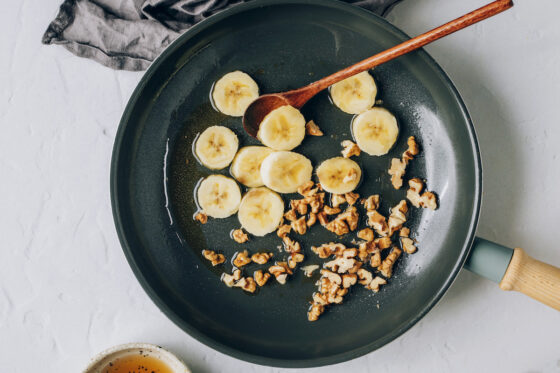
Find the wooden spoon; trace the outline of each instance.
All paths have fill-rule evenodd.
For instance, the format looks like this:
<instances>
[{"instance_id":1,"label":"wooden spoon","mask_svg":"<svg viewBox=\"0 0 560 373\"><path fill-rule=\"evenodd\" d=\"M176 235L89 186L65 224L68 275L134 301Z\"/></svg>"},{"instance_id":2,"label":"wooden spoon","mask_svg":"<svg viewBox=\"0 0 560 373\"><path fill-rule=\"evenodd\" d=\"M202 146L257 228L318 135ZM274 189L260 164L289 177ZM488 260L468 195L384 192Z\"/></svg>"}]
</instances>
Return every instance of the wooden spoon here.
<instances>
[{"instance_id":1,"label":"wooden spoon","mask_svg":"<svg viewBox=\"0 0 560 373\"><path fill-rule=\"evenodd\" d=\"M257 136L260 124L267 114L278 107L289 105L299 109L309 100L318 93L335 83L362 72L415 50L443 37L509 9L514 5L512 0L498 0L452 21L382 52L308 85L298 89L280 93L262 95L252 103L246 110L243 117L243 125L247 133L254 137Z\"/></svg>"}]
</instances>

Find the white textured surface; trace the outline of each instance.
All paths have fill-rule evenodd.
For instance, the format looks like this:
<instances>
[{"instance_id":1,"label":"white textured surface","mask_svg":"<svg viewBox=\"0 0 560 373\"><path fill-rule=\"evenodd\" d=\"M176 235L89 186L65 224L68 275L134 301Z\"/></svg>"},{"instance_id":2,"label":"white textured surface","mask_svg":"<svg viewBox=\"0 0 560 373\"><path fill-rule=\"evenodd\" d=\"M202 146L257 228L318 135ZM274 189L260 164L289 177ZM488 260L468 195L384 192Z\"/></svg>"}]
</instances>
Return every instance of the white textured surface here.
<instances>
[{"instance_id":1,"label":"white textured surface","mask_svg":"<svg viewBox=\"0 0 560 373\"><path fill-rule=\"evenodd\" d=\"M0 25L0 176L0 371L5 372L32 372L44 369L54 372L76 372L84 367L89 357L112 345L134 341L145 341L165 346L181 355L195 373L220 372L281 371L244 363L216 352L192 339L164 317L141 289L123 256L113 227L109 197L109 164L114 135L123 108L141 74L112 71L93 62L75 57L61 47L40 45L42 33L57 10L60 0L4 1ZM480 140L485 173L485 192L479 234L503 244L520 246L539 259L560 265L560 248L558 241L560 170L560 27L558 21L560 3L556 0L518 0L515 9L427 48L453 79L470 109ZM357 360L323 369L327 372L349 371L436 372L461 371L560 372L560 314L523 296L500 291L496 285L463 270L445 298L415 327L388 346ZM412 35L483 4L484 0L405 0L388 18Z\"/></svg>"}]
</instances>

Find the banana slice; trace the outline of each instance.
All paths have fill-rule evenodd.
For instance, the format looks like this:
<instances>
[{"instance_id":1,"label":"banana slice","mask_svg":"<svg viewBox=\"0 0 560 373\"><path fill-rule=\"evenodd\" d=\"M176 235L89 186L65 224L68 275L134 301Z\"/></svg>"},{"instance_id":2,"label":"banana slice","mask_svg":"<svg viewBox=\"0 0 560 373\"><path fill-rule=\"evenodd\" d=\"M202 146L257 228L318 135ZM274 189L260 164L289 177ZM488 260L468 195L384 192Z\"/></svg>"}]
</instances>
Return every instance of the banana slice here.
<instances>
[{"instance_id":1,"label":"banana slice","mask_svg":"<svg viewBox=\"0 0 560 373\"><path fill-rule=\"evenodd\" d=\"M264 159L269 155L275 151L267 147L259 146L248 146L240 149L234 159L230 171L233 177L242 184L248 187L258 187L264 185L260 172L261 165Z\"/></svg>"},{"instance_id":2,"label":"banana slice","mask_svg":"<svg viewBox=\"0 0 560 373\"><path fill-rule=\"evenodd\" d=\"M399 130L396 119L390 112L383 108L375 107L362 113L355 117L352 123L352 132L357 144L361 150L370 155L380 156L388 153L396 141L399 133Z\"/></svg>"},{"instance_id":3,"label":"banana slice","mask_svg":"<svg viewBox=\"0 0 560 373\"><path fill-rule=\"evenodd\" d=\"M233 179L220 175L210 175L201 182L197 190L197 201L200 207L205 214L214 218L225 218L231 216L238 210L241 199L241 194L239 186Z\"/></svg>"},{"instance_id":4,"label":"banana slice","mask_svg":"<svg viewBox=\"0 0 560 373\"><path fill-rule=\"evenodd\" d=\"M246 109L255 99L259 97L259 89L255 81L246 73L239 71L235 71L226 74L215 83L212 92L212 99L215 106L219 111L227 115L238 117L243 116Z\"/></svg>"},{"instance_id":5,"label":"banana slice","mask_svg":"<svg viewBox=\"0 0 560 373\"><path fill-rule=\"evenodd\" d=\"M317 176L322 187L325 191L336 194L344 194L353 191L358 185L361 179L361 170L358 164L354 161L350 159L341 157L334 157L326 160L320 164L316 171Z\"/></svg>"},{"instance_id":6,"label":"banana slice","mask_svg":"<svg viewBox=\"0 0 560 373\"><path fill-rule=\"evenodd\" d=\"M231 163L237 151L239 143L236 134L228 128L221 126L210 126L197 138L194 150L197 158L207 168L216 170L225 168Z\"/></svg>"},{"instance_id":7,"label":"banana slice","mask_svg":"<svg viewBox=\"0 0 560 373\"><path fill-rule=\"evenodd\" d=\"M298 153L286 151L279 151L271 154L265 158L261 165L261 175L264 185L273 190L280 193L293 193L297 191L298 187L311 179L313 168L310 160Z\"/></svg>"},{"instance_id":8,"label":"banana slice","mask_svg":"<svg viewBox=\"0 0 560 373\"><path fill-rule=\"evenodd\" d=\"M264 187L250 189L244 196L239 207L238 218L243 228L248 232L256 236L263 236L276 230L280 224L284 213L284 203L281 197L276 193Z\"/></svg>"},{"instance_id":9,"label":"banana slice","mask_svg":"<svg viewBox=\"0 0 560 373\"><path fill-rule=\"evenodd\" d=\"M305 136L305 126L306 122L304 116L294 107L287 105L278 108L270 112L263 120L260 124L259 130L256 137L265 145L276 150L291 150L300 144L303 140Z\"/></svg>"},{"instance_id":10,"label":"banana slice","mask_svg":"<svg viewBox=\"0 0 560 373\"><path fill-rule=\"evenodd\" d=\"M334 84L330 88L330 95L335 105L345 112L351 114L359 114L374 106L377 92L377 88L373 77L366 71Z\"/></svg>"}]
</instances>

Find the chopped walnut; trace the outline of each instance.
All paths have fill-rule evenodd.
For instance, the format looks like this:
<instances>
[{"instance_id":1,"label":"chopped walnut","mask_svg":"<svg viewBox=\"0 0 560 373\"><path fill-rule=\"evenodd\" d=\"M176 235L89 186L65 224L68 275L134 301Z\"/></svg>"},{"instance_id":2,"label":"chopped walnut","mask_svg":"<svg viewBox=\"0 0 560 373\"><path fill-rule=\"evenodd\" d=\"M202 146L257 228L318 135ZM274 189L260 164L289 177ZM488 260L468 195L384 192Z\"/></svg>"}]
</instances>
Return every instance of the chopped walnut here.
<instances>
[{"instance_id":1,"label":"chopped walnut","mask_svg":"<svg viewBox=\"0 0 560 373\"><path fill-rule=\"evenodd\" d=\"M387 284L387 281L383 278L379 276L376 276L370 283L368 286L368 288L375 292L378 292L379 290L380 285L384 285Z\"/></svg>"},{"instance_id":2,"label":"chopped walnut","mask_svg":"<svg viewBox=\"0 0 560 373\"><path fill-rule=\"evenodd\" d=\"M306 134L313 136L323 136L323 133L318 126L313 120L310 120L310 121L306 123L305 130L306 128Z\"/></svg>"},{"instance_id":3,"label":"chopped walnut","mask_svg":"<svg viewBox=\"0 0 560 373\"><path fill-rule=\"evenodd\" d=\"M358 270L357 275L359 279L358 283L365 286L368 286L371 282L373 278L373 277L372 273L367 270L362 268Z\"/></svg>"},{"instance_id":4,"label":"chopped walnut","mask_svg":"<svg viewBox=\"0 0 560 373\"><path fill-rule=\"evenodd\" d=\"M308 209L307 204L308 206L308 202L304 199L300 199L302 200L292 200L291 199L290 204L292 211L295 210L301 215L303 215L307 213Z\"/></svg>"},{"instance_id":5,"label":"chopped walnut","mask_svg":"<svg viewBox=\"0 0 560 373\"><path fill-rule=\"evenodd\" d=\"M199 221L202 225L203 224L207 223L208 217L205 213L202 212L198 212L195 216L195 220Z\"/></svg>"},{"instance_id":6,"label":"chopped walnut","mask_svg":"<svg viewBox=\"0 0 560 373\"><path fill-rule=\"evenodd\" d=\"M295 241L289 237L284 235L283 240L284 246L284 250L289 253L292 253L301 252L301 246L299 242Z\"/></svg>"},{"instance_id":7,"label":"chopped walnut","mask_svg":"<svg viewBox=\"0 0 560 373\"><path fill-rule=\"evenodd\" d=\"M414 242L411 238L405 237L401 237L401 246L404 252L408 254L413 254L415 251L416 253L417 248L414 244Z\"/></svg>"},{"instance_id":8,"label":"chopped walnut","mask_svg":"<svg viewBox=\"0 0 560 373\"><path fill-rule=\"evenodd\" d=\"M252 293L256 292L256 284L255 280L251 277L245 277L247 278L243 278L235 284L234 283L234 287L240 287L245 291Z\"/></svg>"},{"instance_id":9,"label":"chopped walnut","mask_svg":"<svg viewBox=\"0 0 560 373\"><path fill-rule=\"evenodd\" d=\"M407 191L407 199L409 199L413 206L418 207L428 208L433 210L437 209L437 199L434 193L426 191L420 195L424 187L424 183L418 178L414 178L409 181L409 188Z\"/></svg>"},{"instance_id":10,"label":"chopped walnut","mask_svg":"<svg viewBox=\"0 0 560 373\"><path fill-rule=\"evenodd\" d=\"M318 269L319 269L319 265L308 265L300 268L302 269L300 270L304 271L304 275L307 277L311 277L314 271Z\"/></svg>"},{"instance_id":11,"label":"chopped walnut","mask_svg":"<svg viewBox=\"0 0 560 373\"><path fill-rule=\"evenodd\" d=\"M332 255L338 255L336 256L342 255L343 252L346 248L343 244L339 243L329 242L331 243L321 245L317 247L313 246L311 247L312 251L316 253L320 258L327 258Z\"/></svg>"},{"instance_id":12,"label":"chopped walnut","mask_svg":"<svg viewBox=\"0 0 560 373\"><path fill-rule=\"evenodd\" d=\"M304 258L304 254L300 253L291 253L289 257L287 262L289 268L294 269L297 265L299 263L303 262Z\"/></svg>"},{"instance_id":13,"label":"chopped walnut","mask_svg":"<svg viewBox=\"0 0 560 373\"><path fill-rule=\"evenodd\" d=\"M380 199L379 195L371 195L366 199L361 201L367 211L377 210L379 207Z\"/></svg>"},{"instance_id":14,"label":"chopped walnut","mask_svg":"<svg viewBox=\"0 0 560 373\"><path fill-rule=\"evenodd\" d=\"M290 210L284 214L284 218L291 222L297 220L297 215L295 210L293 209Z\"/></svg>"},{"instance_id":15,"label":"chopped walnut","mask_svg":"<svg viewBox=\"0 0 560 373\"><path fill-rule=\"evenodd\" d=\"M381 265L381 255L379 251L373 253L370 259L370 263L369 263L371 267L375 268Z\"/></svg>"},{"instance_id":16,"label":"chopped walnut","mask_svg":"<svg viewBox=\"0 0 560 373\"><path fill-rule=\"evenodd\" d=\"M359 238L369 242L374 240L374 234L373 230L369 228L366 228L359 231L358 230L357 237Z\"/></svg>"},{"instance_id":17,"label":"chopped walnut","mask_svg":"<svg viewBox=\"0 0 560 373\"><path fill-rule=\"evenodd\" d=\"M319 304L313 304L308 312L308 320L311 322L318 320L319 316L324 312L324 306Z\"/></svg>"},{"instance_id":18,"label":"chopped walnut","mask_svg":"<svg viewBox=\"0 0 560 373\"><path fill-rule=\"evenodd\" d=\"M345 195L337 194L332 194L331 197L331 203L333 207L333 208L337 208L342 204L346 203L346 200Z\"/></svg>"},{"instance_id":19,"label":"chopped walnut","mask_svg":"<svg viewBox=\"0 0 560 373\"><path fill-rule=\"evenodd\" d=\"M212 266L215 266L221 264L225 262L225 257L223 254L219 254L214 251L210 250L204 250L203 249L202 254L204 258L211 262Z\"/></svg>"},{"instance_id":20,"label":"chopped walnut","mask_svg":"<svg viewBox=\"0 0 560 373\"><path fill-rule=\"evenodd\" d=\"M301 185L297 190L297 192L301 195L305 197L309 197L314 195L317 193L318 189L317 187L313 189L314 183L312 180L309 181Z\"/></svg>"},{"instance_id":21,"label":"chopped walnut","mask_svg":"<svg viewBox=\"0 0 560 373\"><path fill-rule=\"evenodd\" d=\"M341 153L342 153L343 157L348 158L352 157L353 156L359 156L361 152L360 148L353 142L349 140L343 140L341 144L344 148Z\"/></svg>"},{"instance_id":22,"label":"chopped walnut","mask_svg":"<svg viewBox=\"0 0 560 373\"><path fill-rule=\"evenodd\" d=\"M353 231L357 228L359 220L359 215L356 208L357 207L351 206L345 210L345 212L337 216L336 220L343 220L347 223L350 230Z\"/></svg>"},{"instance_id":23,"label":"chopped walnut","mask_svg":"<svg viewBox=\"0 0 560 373\"><path fill-rule=\"evenodd\" d=\"M251 259L248 255L247 249L243 251L237 253L234 258L233 262L234 266L240 268L250 263Z\"/></svg>"},{"instance_id":24,"label":"chopped walnut","mask_svg":"<svg viewBox=\"0 0 560 373\"><path fill-rule=\"evenodd\" d=\"M275 265L271 266L268 270L276 279L281 285L285 284L287 277L288 271L289 269L291 274L291 271L285 262L280 262Z\"/></svg>"},{"instance_id":25,"label":"chopped walnut","mask_svg":"<svg viewBox=\"0 0 560 373\"><path fill-rule=\"evenodd\" d=\"M316 223L317 219L317 214L316 214L312 212L310 214L309 212L309 217L306 224L308 228L312 226Z\"/></svg>"},{"instance_id":26,"label":"chopped walnut","mask_svg":"<svg viewBox=\"0 0 560 373\"><path fill-rule=\"evenodd\" d=\"M346 248L348 249L344 249L341 254L339 254L337 255L347 259L356 257L358 253L358 250L355 248Z\"/></svg>"},{"instance_id":27,"label":"chopped walnut","mask_svg":"<svg viewBox=\"0 0 560 373\"><path fill-rule=\"evenodd\" d=\"M414 158L415 155L419 154L419 148L415 140L414 136L410 136L407 140L408 149L403 153L402 158L407 163Z\"/></svg>"},{"instance_id":28,"label":"chopped walnut","mask_svg":"<svg viewBox=\"0 0 560 373\"><path fill-rule=\"evenodd\" d=\"M327 305L329 304L327 295L324 293L316 292L312 294L313 302L313 303L323 305Z\"/></svg>"},{"instance_id":29,"label":"chopped walnut","mask_svg":"<svg viewBox=\"0 0 560 373\"><path fill-rule=\"evenodd\" d=\"M338 235L343 235L349 233L349 228L345 221L341 219L334 219L334 220L325 225L325 228L330 231Z\"/></svg>"},{"instance_id":30,"label":"chopped walnut","mask_svg":"<svg viewBox=\"0 0 560 373\"><path fill-rule=\"evenodd\" d=\"M343 275L342 276L342 284L343 288L348 288L356 284L357 280L357 275L355 274L345 274Z\"/></svg>"},{"instance_id":31,"label":"chopped walnut","mask_svg":"<svg viewBox=\"0 0 560 373\"><path fill-rule=\"evenodd\" d=\"M391 213L388 220L389 236L392 236L395 231L399 230L406 221L406 214L408 211L408 206L405 200L401 200L396 206L391 209Z\"/></svg>"},{"instance_id":32,"label":"chopped walnut","mask_svg":"<svg viewBox=\"0 0 560 373\"><path fill-rule=\"evenodd\" d=\"M370 255L369 249L368 245L369 247L370 242L366 241L367 242L362 242L359 244L358 253L358 258L362 261L366 261L369 255Z\"/></svg>"},{"instance_id":33,"label":"chopped walnut","mask_svg":"<svg viewBox=\"0 0 560 373\"><path fill-rule=\"evenodd\" d=\"M232 232L232 237L236 242L241 243L247 242L249 239L248 235L245 233L244 233L242 229L237 229Z\"/></svg>"},{"instance_id":34,"label":"chopped walnut","mask_svg":"<svg viewBox=\"0 0 560 373\"><path fill-rule=\"evenodd\" d=\"M399 232L399 236L402 237L409 237L410 233L410 229L406 227L402 227Z\"/></svg>"},{"instance_id":35,"label":"chopped walnut","mask_svg":"<svg viewBox=\"0 0 560 373\"><path fill-rule=\"evenodd\" d=\"M297 233L301 235L305 234L307 230L306 218L304 215L297 220L291 223L291 226L293 230Z\"/></svg>"},{"instance_id":36,"label":"chopped walnut","mask_svg":"<svg viewBox=\"0 0 560 373\"><path fill-rule=\"evenodd\" d=\"M325 278L326 278L332 283L339 285L342 283L342 277L338 274L325 269L322 269L321 271L321 275Z\"/></svg>"},{"instance_id":37,"label":"chopped walnut","mask_svg":"<svg viewBox=\"0 0 560 373\"><path fill-rule=\"evenodd\" d=\"M332 215L340 213L342 211L338 208L333 208L327 205L326 204L323 208L323 211L328 215Z\"/></svg>"},{"instance_id":38,"label":"chopped walnut","mask_svg":"<svg viewBox=\"0 0 560 373\"><path fill-rule=\"evenodd\" d=\"M374 242L379 250L383 250L388 248L391 247L392 241L390 237L382 237L374 240Z\"/></svg>"},{"instance_id":39,"label":"chopped walnut","mask_svg":"<svg viewBox=\"0 0 560 373\"><path fill-rule=\"evenodd\" d=\"M356 170L353 168L351 169L350 169L347 175L343 178L342 182L344 183L348 183L352 182L358 178L358 174Z\"/></svg>"},{"instance_id":40,"label":"chopped walnut","mask_svg":"<svg viewBox=\"0 0 560 373\"><path fill-rule=\"evenodd\" d=\"M391 161L391 165L389 171L388 169L388 174L391 175L391 183L395 189L400 189L403 184L403 177L406 171L406 162L402 160L394 157Z\"/></svg>"},{"instance_id":41,"label":"chopped walnut","mask_svg":"<svg viewBox=\"0 0 560 373\"><path fill-rule=\"evenodd\" d=\"M346 273L347 272L352 268L353 268L357 261L353 258L336 257L335 259L328 262L324 264L324 266L334 272L342 273Z\"/></svg>"},{"instance_id":42,"label":"chopped walnut","mask_svg":"<svg viewBox=\"0 0 560 373\"><path fill-rule=\"evenodd\" d=\"M345 198L349 205L351 205L351 206L355 204L359 198L360 197L359 194L351 192L345 194Z\"/></svg>"},{"instance_id":43,"label":"chopped walnut","mask_svg":"<svg viewBox=\"0 0 560 373\"><path fill-rule=\"evenodd\" d=\"M237 281L240 279L241 271L237 270L239 275L238 276L227 274L228 273L223 273L221 277L221 281L225 283L228 287L233 287L236 281ZM236 273L235 271L234 274Z\"/></svg>"},{"instance_id":44,"label":"chopped walnut","mask_svg":"<svg viewBox=\"0 0 560 373\"><path fill-rule=\"evenodd\" d=\"M324 211L320 211L322 212L317 213L317 218L320 224L324 226L325 226L329 223L328 220L327 215Z\"/></svg>"},{"instance_id":45,"label":"chopped walnut","mask_svg":"<svg viewBox=\"0 0 560 373\"><path fill-rule=\"evenodd\" d=\"M291 228L292 228L290 224L283 224L285 225L280 225L277 230L277 236L281 238L282 238L288 234L291 230Z\"/></svg>"},{"instance_id":46,"label":"chopped walnut","mask_svg":"<svg viewBox=\"0 0 560 373\"><path fill-rule=\"evenodd\" d=\"M392 277L392 272L393 266L396 261L399 257L401 255L402 251L396 247L393 247L393 248L390 254L383 260L381 264L378 268L378 271L384 276L388 278Z\"/></svg>"},{"instance_id":47,"label":"chopped walnut","mask_svg":"<svg viewBox=\"0 0 560 373\"><path fill-rule=\"evenodd\" d=\"M254 279L257 284L257 285L261 287L265 285L268 280L270 279L271 275L268 273L266 273L261 270L258 270L253 273L253 275Z\"/></svg>"},{"instance_id":48,"label":"chopped walnut","mask_svg":"<svg viewBox=\"0 0 560 373\"><path fill-rule=\"evenodd\" d=\"M367 212L368 220L367 224L375 229L378 235L383 236L381 237L387 236L389 232L389 228L385 217L376 210L372 210Z\"/></svg>"},{"instance_id":49,"label":"chopped walnut","mask_svg":"<svg viewBox=\"0 0 560 373\"><path fill-rule=\"evenodd\" d=\"M269 259L273 257L273 253L256 253L251 256L251 260L256 263L259 264L265 264L267 263Z\"/></svg>"}]
</instances>

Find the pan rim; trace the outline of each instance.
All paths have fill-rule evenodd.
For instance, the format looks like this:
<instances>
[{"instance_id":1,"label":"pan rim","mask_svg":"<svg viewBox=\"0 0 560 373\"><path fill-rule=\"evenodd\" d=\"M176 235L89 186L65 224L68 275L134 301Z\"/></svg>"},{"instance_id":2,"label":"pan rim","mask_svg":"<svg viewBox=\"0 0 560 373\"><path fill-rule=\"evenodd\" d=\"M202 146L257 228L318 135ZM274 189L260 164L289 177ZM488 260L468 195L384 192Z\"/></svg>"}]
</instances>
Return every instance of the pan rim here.
<instances>
[{"instance_id":1,"label":"pan rim","mask_svg":"<svg viewBox=\"0 0 560 373\"><path fill-rule=\"evenodd\" d=\"M233 15L254 9L282 4L323 6L345 11L353 15L369 17L383 23L392 31L404 39L410 38L407 34L381 17L365 9L336 0L254 0L247 3L236 5L206 19L185 32L169 45L153 62L144 74L130 97L119 123L113 148L110 173L110 193L113 217L118 237L125 256L135 276L144 290L155 304L170 320L196 340L220 352L245 361L262 365L287 368L303 368L316 367L340 363L357 358L382 347L406 332L426 315L440 300L454 281L465 262L474 239L480 213L482 193L482 167L478 142L476 132L464 101L450 78L435 60L423 49L417 51L422 59L439 74L454 96L466 125L472 150L475 175L475 186L473 202L473 214L469 223L467 238L463 244L457 262L441 286L432 296L423 308L418 311L415 317L400 326L384 337L356 349L325 357L297 360L273 358L245 352L214 340L184 320L165 303L144 275L137 264L133 250L124 228L120 202L118 198L119 184L118 166L121 158L123 140L134 109L148 82L168 56L187 41L205 29Z\"/></svg>"}]
</instances>

